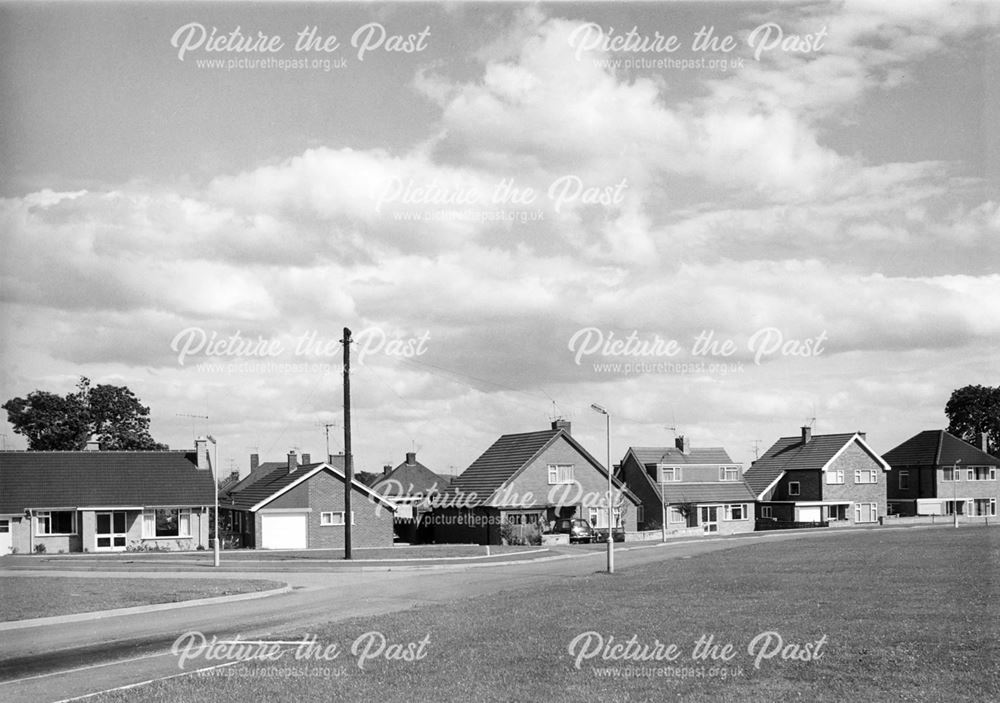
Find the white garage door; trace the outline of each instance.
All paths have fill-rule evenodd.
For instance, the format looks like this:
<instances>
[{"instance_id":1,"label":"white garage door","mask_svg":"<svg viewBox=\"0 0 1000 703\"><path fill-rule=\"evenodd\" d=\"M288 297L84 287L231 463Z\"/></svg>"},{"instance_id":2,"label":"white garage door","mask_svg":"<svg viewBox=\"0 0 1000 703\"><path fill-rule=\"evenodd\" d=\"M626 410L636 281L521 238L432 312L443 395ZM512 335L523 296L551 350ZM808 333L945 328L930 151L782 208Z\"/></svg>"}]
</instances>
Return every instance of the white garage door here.
<instances>
[{"instance_id":1,"label":"white garage door","mask_svg":"<svg viewBox=\"0 0 1000 703\"><path fill-rule=\"evenodd\" d=\"M296 549L307 548L307 514L283 513L281 514L262 514L262 547L266 549Z\"/></svg>"},{"instance_id":2,"label":"white garage door","mask_svg":"<svg viewBox=\"0 0 1000 703\"><path fill-rule=\"evenodd\" d=\"M818 506L814 507L803 507L799 508L799 516L798 521L803 522L818 522L822 521L822 511L821 507Z\"/></svg>"}]
</instances>

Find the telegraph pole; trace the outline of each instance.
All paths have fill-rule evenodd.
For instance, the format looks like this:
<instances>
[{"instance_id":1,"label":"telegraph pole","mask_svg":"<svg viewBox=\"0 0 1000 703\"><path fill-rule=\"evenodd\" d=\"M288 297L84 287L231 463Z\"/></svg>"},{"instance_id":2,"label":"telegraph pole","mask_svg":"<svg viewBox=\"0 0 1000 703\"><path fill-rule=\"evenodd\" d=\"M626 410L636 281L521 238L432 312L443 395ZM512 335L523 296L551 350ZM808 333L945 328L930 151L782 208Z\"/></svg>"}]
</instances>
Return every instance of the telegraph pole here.
<instances>
[{"instance_id":1,"label":"telegraph pole","mask_svg":"<svg viewBox=\"0 0 1000 703\"><path fill-rule=\"evenodd\" d=\"M345 534L345 560L351 560L352 534L352 494L353 472L351 447L350 386L350 355L351 333L350 328L344 327L344 337L341 341L344 347L343 353L344 367L343 373L344 437L345 469L345 509L344 514Z\"/></svg>"}]
</instances>

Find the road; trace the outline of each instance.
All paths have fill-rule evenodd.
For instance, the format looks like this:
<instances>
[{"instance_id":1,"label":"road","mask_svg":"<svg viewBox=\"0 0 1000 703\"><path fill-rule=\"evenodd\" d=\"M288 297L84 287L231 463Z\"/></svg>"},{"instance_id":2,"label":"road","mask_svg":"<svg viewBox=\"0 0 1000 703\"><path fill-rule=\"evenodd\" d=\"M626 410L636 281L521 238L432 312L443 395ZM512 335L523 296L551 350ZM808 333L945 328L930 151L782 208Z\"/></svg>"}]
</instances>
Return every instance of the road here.
<instances>
[{"instance_id":1,"label":"road","mask_svg":"<svg viewBox=\"0 0 1000 703\"><path fill-rule=\"evenodd\" d=\"M0 632L6 645L0 653L0 699L8 703L60 701L183 673L169 648L181 634L195 629L209 638L273 639L282 634L303 633L315 626L361 616L383 615L415 606L438 604L520 588L539 588L547 582L592 574L605 569L604 551L576 551L563 559L474 567L466 565L420 570L362 571L332 570L328 571L240 572L240 577L283 580L293 587L289 592L259 599L188 607L150 613L112 616L90 621L35 626ZM812 533L752 533L737 539L702 539L658 545L617 545L616 570L738 547L764 539L768 541L819 537L818 530ZM117 578L124 574L109 571L73 574L98 578ZM129 573L130 578L165 576L163 572ZM219 577L218 572L200 572L190 577Z\"/></svg>"}]
</instances>

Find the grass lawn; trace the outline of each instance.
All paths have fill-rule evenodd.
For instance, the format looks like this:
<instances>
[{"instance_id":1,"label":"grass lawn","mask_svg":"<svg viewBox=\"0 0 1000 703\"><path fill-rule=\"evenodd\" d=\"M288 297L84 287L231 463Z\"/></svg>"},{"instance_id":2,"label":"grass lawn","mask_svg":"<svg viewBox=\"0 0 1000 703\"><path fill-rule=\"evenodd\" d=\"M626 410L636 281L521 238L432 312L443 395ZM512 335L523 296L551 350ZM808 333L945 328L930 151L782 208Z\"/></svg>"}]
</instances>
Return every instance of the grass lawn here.
<instances>
[{"instance_id":1,"label":"grass lawn","mask_svg":"<svg viewBox=\"0 0 1000 703\"><path fill-rule=\"evenodd\" d=\"M281 587L281 583L262 580L205 579L116 579L65 577L3 576L0 581L3 596L0 600L0 621L9 621L180 601L260 591Z\"/></svg>"},{"instance_id":2,"label":"grass lawn","mask_svg":"<svg viewBox=\"0 0 1000 703\"><path fill-rule=\"evenodd\" d=\"M101 697L103 701L387 700L688 701L973 701L1000 700L1000 600L1000 529L965 527L888 531L842 531L819 539L753 544L685 559L672 559L607 575L599 573L561 580L548 587L509 591L493 596L322 626L310 631L320 645L340 645L340 656L329 662L296 662L291 650L277 663L241 663L210 675L181 677ZM599 651L597 636L622 645L634 637L637 646L676 645L679 657L674 662L581 660L578 669L569 650L572 640L587 632L599 633L575 653ZM368 661L362 670L350 648L361 635L378 630L391 643L405 645L392 653L426 654L419 661ZM729 661L693 659L694 643L711 637L716 646L732 645ZM774 656L756 661L764 632L775 633L763 651ZM812 660L783 659L783 654Z\"/></svg>"}]
</instances>

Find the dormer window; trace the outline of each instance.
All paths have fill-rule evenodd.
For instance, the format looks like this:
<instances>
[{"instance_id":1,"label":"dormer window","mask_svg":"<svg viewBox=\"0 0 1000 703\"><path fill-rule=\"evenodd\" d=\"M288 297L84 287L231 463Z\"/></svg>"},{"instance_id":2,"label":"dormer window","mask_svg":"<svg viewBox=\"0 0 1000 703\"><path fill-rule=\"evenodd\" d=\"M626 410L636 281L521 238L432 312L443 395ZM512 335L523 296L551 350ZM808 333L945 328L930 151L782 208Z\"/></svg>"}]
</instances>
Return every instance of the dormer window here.
<instances>
[{"instance_id":1,"label":"dormer window","mask_svg":"<svg viewBox=\"0 0 1000 703\"><path fill-rule=\"evenodd\" d=\"M719 481L740 481L740 471L739 467L732 467L724 466L719 468Z\"/></svg>"},{"instance_id":2,"label":"dormer window","mask_svg":"<svg viewBox=\"0 0 1000 703\"><path fill-rule=\"evenodd\" d=\"M661 465L658 467L660 476L660 483L673 482L681 481L681 467L665 466Z\"/></svg>"}]
</instances>

